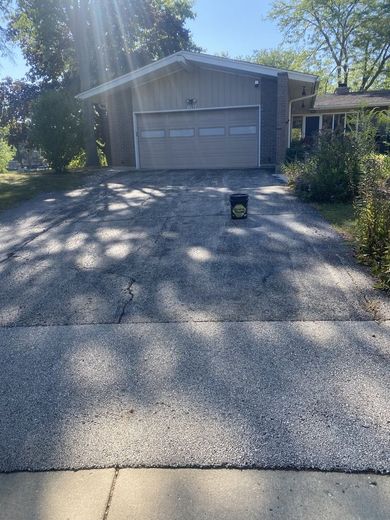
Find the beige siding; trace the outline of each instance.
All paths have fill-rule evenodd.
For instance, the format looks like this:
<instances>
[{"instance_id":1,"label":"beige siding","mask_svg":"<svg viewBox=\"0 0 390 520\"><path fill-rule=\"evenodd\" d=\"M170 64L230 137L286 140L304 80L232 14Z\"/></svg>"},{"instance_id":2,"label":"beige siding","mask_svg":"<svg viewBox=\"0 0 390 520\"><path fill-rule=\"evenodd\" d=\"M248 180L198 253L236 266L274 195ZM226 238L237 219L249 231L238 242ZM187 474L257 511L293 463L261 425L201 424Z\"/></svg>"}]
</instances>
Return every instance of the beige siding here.
<instances>
[{"instance_id":1,"label":"beige siding","mask_svg":"<svg viewBox=\"0 0 390 520\"><path fill-rule=\"evenodd\" d=\"M235 75L196 68L189 71L183 71L162 78L157 81L142 85L133 90L134 111L145 111L162 110L183 109L187 108L186 99L191 98L197 98L197 108L232 106L241 105L261 105L261 88L254 86L254 77Z\"/></svg>"},{"instance_id":2,"label":"beige siding","mask_svg":"<svg viewBox=\"0 0 390 520\"><path fill-rule=\"evenodd\" d=\"M133 112L176 110L187 109L186 99L191 98L197 99L196 108L205 108L250 105L261 105L261 126L260 131L261 153L261 164L271 164L275 162L277 85L276 79L271 78L259 77L260 86L256 88L254 82L254 77L225 73L193 67L191 70L178 72L143 85L118 91L107 97L102 101L107 105L110 129L113 164L120 165L135 165L135 157L133 129Z\"/></svg>"},{"instance_id":3,"label":"beige siding","mask_svg":"<svg viewBox=\"0 0 390 520\"><path fill-rule=\"evenodd\" d=\"M111 150L112 164L117 166L126 165L135 166L135 152L134 141L133 118L133 113L130 88L125 91L120 92L107 96L104 100L104 104L106 105L108 117L108 123L110 138L110 146Z\"/></svg>"}]
</instances>

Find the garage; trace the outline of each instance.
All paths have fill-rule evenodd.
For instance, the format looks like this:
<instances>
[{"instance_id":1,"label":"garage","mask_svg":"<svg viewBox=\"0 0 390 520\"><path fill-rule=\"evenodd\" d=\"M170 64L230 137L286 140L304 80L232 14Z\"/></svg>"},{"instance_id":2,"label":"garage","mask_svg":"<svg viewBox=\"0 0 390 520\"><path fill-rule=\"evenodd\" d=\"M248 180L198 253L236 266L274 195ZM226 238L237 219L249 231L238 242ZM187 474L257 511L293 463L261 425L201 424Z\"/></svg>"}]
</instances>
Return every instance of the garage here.
<instances>
[{"instance_id":1,"label":"garage","mask_svg":"<svg viewBox=\"0 0 390 520\"><path fill-rule=\"evenodd\" d=\"M259 167L260 135L260 111L259 106L249 106L218 109L191 109L161 112L143 113L136 113L134 121L136 140L136 154L139 168L163 169Z\"/></svg>"},{"instance_id":2,"label":"garage","mask_svg":"<svg viewBox=\"0 0 390 520\"><path fill-rule=\"evenodd\" d=\"M246 168L273 167L284 162L286 150L289 142L292 100L302 99L303 92L313 99L317 80L316 76L218 56L212 56L196 52L180 51L78 94L78 99L99 105L105 116L105 129L109 162L116 166L128 166L145 169L179 169Z\"/></svg>"}]
</instances>

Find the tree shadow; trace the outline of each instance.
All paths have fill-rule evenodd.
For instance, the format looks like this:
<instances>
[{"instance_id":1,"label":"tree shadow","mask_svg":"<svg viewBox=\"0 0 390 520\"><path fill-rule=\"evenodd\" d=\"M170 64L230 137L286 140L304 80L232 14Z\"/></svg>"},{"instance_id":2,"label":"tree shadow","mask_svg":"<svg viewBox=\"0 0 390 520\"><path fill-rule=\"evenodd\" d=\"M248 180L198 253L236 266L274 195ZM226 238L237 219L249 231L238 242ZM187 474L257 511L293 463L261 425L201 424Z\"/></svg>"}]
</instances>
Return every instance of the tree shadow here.
<instances>
[{"instance_id":1,"label":"tree shadow","mask_svg":"<svg viewBox=\"0 0 390 520\"><path fill-rule=\"evenodd\" d=\"M356 471L388 471L388 424L385 413L388 400L388 353L383 349L389 330L374 323L363 302L369 297L380 298L371 288L371 278L354 262L347 247L314 210L297 201L269 174L257 171L190 172L141 172L112 179L73 216L36 238L1 266L1 394L0 470L5 471L111 466L152 467L186 467L287 468ZM228 195L237 190L250 192L250 216L247 221L230 221Z\"/></svg>"}]
</instances>

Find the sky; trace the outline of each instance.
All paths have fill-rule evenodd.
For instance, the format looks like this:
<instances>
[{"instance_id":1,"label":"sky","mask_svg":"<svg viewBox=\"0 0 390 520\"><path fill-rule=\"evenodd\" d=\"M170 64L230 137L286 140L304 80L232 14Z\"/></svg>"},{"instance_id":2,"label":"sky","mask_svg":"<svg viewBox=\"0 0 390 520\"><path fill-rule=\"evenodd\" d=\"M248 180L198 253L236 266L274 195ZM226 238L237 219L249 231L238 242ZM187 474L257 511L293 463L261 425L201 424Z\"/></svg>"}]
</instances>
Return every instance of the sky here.
<instances>
[{"instance_id":1,"label":"sky","mask_svg":"<svg viewBox=\"0 0 390 520\"><path fill-rule=\"evenodd\" d=\"M189 22L188 26L192 32L195 43L207 52L211 54L226 52L232 57L251 55L254 50L276 47L281 41L281 37L275 24L264 18L271 6L271 1L263 0L194 0L194 10L197 15L195 20ZM10 76L16 79L24 76L27 71L27 67L19 50L15 48L13 52L13 58L0 58L0 77Z\"/></svg>"}]
</instances>

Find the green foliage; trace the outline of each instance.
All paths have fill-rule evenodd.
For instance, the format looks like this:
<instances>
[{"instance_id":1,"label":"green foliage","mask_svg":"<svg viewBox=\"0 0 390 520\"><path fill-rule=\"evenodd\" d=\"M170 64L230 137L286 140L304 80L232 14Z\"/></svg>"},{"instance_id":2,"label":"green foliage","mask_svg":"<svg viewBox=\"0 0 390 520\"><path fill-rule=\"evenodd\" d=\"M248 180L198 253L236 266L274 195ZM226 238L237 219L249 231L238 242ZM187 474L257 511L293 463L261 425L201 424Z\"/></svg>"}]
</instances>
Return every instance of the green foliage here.
<instances>
[{"instance_id":1,"label":"green foliage","mask_svg":"<svg viewBox=\"0 0 390 520\"><path fill-rule=\"evenodd\" d=\"M6 23L8 18L9 12L11 5L11 0L0 0L0 56L7 54L9 50L7 47L7 34Z\"/></svg>"},{"instance_id":2,"label":"green foliage","mask_svg":"<svg viewBox=\"0 0 390 520\"><path fill-rule=\"evenodd\" d=\"M67 166L67 168L72 170L75 169L81 169L85 167L86 165L86 153L84 149L83 149L79 151L79 153L75 156L74 156Z\"/></svg>"},{"instance_id":3,"label":"green foliage","mask_svg":"<svg viewBox=\"0 0 390 520\"><path fill-rule=\"evenodd\" d=\"M13 80L9 77L0 81L0 127L7 127L7 138L8 144L16 148L18 161L19 159L19 152L21 148L29 148L28 138L31 119L31 109L33 101L39 96L40 88L36 85L20 80Z\"/></svg>"},{"instance_id":4,"label":"green foliage","mask_svg":"<svg viewBox=\"0 0 390 520\"><path fill-rule=\"evenodd\" d=\"M98 146L97 150L99 161L100 166L103 167L107 167L108 165L108 161L106 156L102 148Z\"/></svg>"},{"instance_id":5,"label":"green foliage","mask_svg":"<svg viewBox=\"0 0 390 520\"><path fill-rule=\"evenodd\" d=\"M280 46L276 48L257 50L251 55L244 58L248 61L268 66L289 70L295 70L317 75L321 81L320 86L326 83L329 75L329 61L323 58L319 59L316 54L311 51L306 49L286 48Z\"/></svg>"},{"instance_id":6,"label":"green foliage","mask_svg":"<svg viewBox=\"0 0 390 520\"><path fill-rule=\"evenodd\" d=\"M91 85L104 82L152 61L180 50L196 50L197 48L192 41L190 32L186 27L187 20L194 18L191 0L117 0L110 2L103 0L18 0L16 10L11 22L11 33L14 41L20 45L24 56L30 67L30 74L33 79L41 79L54 85L72 85L75 91L79 90L78 79L80 67L88 67L91 77ZM80 31L88 43L86 50L86 63L80 64Z\"/></svg>"},{"instance_id":7,"label":"green foliage","mask_svg":"<svg viewBox=\"0 0 390 520\"><path fill-rule=\"evenodd\" d=\"M390 59L390 3L386 0L316 0L274 0L269 17L277 22L288 43L294 46L294 50L301 49L312 52L323 63L329 65L328 70L329 77L335 75L335 82L349 83L361 90L365 90L375 87L384 87L389 78L388 64Z\"/></svg>"},{"instance_id":8,"label":"green foliage","mask_svg":"<svg viewBox=\"0 0 390 520\"><path fill-rule=\"evenodd\" d=\"M318 202L333 201L351 201L355 194L360 175L360 152L357 140L354 136L328 132L324 132L319 137L311 155L307 160L283 165L283 170L297 194L306 199Z\"/></svg>"},{"instance_id":9,"label":"green foliage","mask_svg":"<svg viewBox=\"0 0 390 520\"><path fill-rule=\"evenodd\" d=\"M299 196L308 200L319 202L352 201L356 194L361 174L365 171L365 158L374 152L377 127L375 123L377 116L377 112L361 110L356 116L356 120L349 119L349 124L358 131L351 131L346 133L340 132L323 131L318 136L308 156L302 160L298 155L298 161L288 162L283 166L283 171L287 176L291 185ZM294 158L294 146L289 151L288 159Z\"/></svg>"},{"instance_id":10,"label":"green foliage","mask_svg":"<svg viewBox=\"0 0 390 520\"><path fill-rule=\"evenodd\" d=\"M369 155L364 162L364 172L359 185L359 193L355 203L355 209L357 218L356 233L358 248L358 259L371 266L379 281L379 287L390 290L390 159L375 155Z\"/></svg>"},{"instance_id":11,"label":"green foliage","mask_svg":"<svg viewBox=\"0 0 390 520\"><path fill-rule=\"evenodd\" d=\"M81 169L86 167L86 152L82 148L76 156L74 156L67 166L68 169ZM97 151L99 162L100 167L107 167L108 165L107 159L103 150L98 146Z\"/></svg>"},{"instance_id":12,"label":"green foliage","mask_svg":"<svg viewBox=\"0 0 390 520\"><path fill-rule=\"evenodd\" d=\"M346 202L338 203L333 202L331 203L315 203L314 205L319 212L334 226L341 235L348 240L353 240L355 229L355 225L356 221L353 203L349 202L345 203Z\"/></svg>"},{"instance_id":13,"label":"green foliage","mask_svg":"<svg viewBox=\"0 0 390 520\"><path fill-rule=\"evenodd\" d=\"M299 141L293 141L290 146L291 147L286 150L286 156L285 160L287 164L288 163L299 161L303 161L305 158L305 154L307 153L307 149L303 142Z\"/></svg>"},{"instance_id":14,"label":"green foliage","mask_svg":"<svg viewBox=\"0 0 390 520\"><path fill-rule=\"evenodd\" d=\"M8 172L0 175L0 212L6 209L19 204L23 201L28 200L42 193L49 192L71 190L83 186L86 180L91 178L94 174L93 172L67 172L63 174L54 174L50 171L40 171L38 172L30 172L26 173L16 172Z\"/></svg>"},{"instance_id":15,"label":"green foliage","mask_svg":"<svg viewBox=\"0 0 390 520\"><path fill-rule=\"evenodd\" d=\"M41 95L33 106L31 137L34 144L41 150L43 155L53 169L57 172L63 172L71 160L80 153L83 145L81 117L79 104L75 100L70 94L62 90L58 91L52 90Z\"/></svg>"},{"instance_id":16,"label":"green foliage","mask_svg":"<svg viewBox=\"0 0 390 520\"><path fill-rule=\"evenodd\" d=\"M9 145L6 139L2 134L0 131L0 173L3 173L7 171L7 167L9 162L13 159L14 155L14 149L10 146Z\"/></svg>"}]
</instances>

